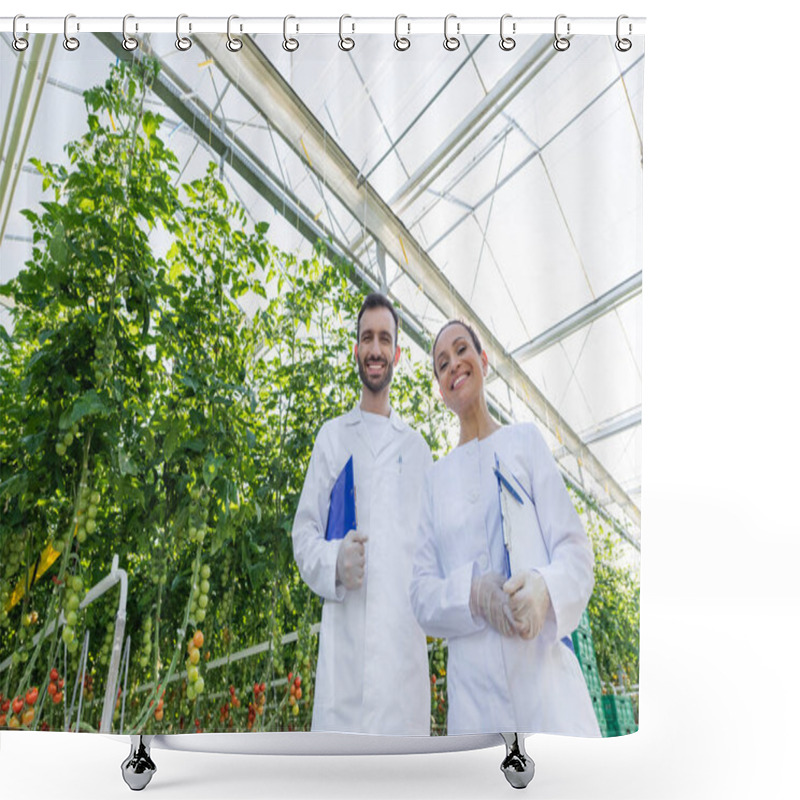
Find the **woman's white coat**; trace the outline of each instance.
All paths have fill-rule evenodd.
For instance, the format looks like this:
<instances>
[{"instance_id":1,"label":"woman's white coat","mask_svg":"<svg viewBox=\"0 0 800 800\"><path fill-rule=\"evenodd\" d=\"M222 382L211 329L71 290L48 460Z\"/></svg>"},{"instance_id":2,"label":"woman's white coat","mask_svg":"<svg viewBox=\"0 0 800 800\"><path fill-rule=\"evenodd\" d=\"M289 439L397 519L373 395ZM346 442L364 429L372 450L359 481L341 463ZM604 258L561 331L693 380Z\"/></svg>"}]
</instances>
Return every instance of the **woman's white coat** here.
<instances>
[{"instance_id":1,"label":"woman's white coat","mask_svg":"<svg viewBox=\"0 0 800 800\"><path fill-rule=\"evenodd\" d=\"M425 489L411 587L412 606L425 633L448 640L448 733L541 732L595 736L601 735L580 665L571 649L562 640L576 628L593 589L593 551L550 452L537 428L531 424L504 426L482 440L475 439L460 446L432 466ZM534 500L551 563L537 570L547 583L552 605L542 632L532 640L503 637L481 619L474 619L468 606L473 575L489 572L505 572L497 481L493 471L496 455L518 478Z\"/></svg>"}]
</instances>

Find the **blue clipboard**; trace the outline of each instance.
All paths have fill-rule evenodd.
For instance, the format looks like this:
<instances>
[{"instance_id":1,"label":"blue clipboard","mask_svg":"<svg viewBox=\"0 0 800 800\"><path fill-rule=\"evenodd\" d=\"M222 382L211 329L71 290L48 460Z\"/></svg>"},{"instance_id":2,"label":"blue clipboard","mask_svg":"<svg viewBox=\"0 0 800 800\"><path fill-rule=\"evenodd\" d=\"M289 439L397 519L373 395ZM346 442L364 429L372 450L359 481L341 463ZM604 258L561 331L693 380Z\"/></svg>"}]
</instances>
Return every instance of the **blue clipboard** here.
<instances>
[{"instance_id":1,"label":"blue clipboard","mask_svg":"<svg viewBox=\"0 0 800 800\"><path fill-rule=\"evenodd\" d=\"M349 531L356 528L356 505L354 479L353 457L351 455L334 484L331 492L328 517L325 534L325 539L329 541L343 539Z\"/></svg>"}]
</instances>

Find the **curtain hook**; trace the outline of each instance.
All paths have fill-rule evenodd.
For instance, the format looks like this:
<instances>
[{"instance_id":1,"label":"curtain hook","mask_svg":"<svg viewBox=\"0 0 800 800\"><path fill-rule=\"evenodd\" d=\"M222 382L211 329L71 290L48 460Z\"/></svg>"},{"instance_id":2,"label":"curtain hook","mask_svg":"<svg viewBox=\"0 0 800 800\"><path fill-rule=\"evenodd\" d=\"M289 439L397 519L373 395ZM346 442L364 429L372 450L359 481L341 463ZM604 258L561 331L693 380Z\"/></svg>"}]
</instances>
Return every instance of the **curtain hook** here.
<instances>
[{"instance_id":1,"label":"curtain hook","mask_svg":"<svg viewBox=\"0 0 800 800\"><path fill-rule=\"evenodd\" d=\"M504 36L504 24L506 19L510 19L513 15L509 14L503 14L500 20L500 39L499 46L502 50L507 51L513 50L516 45L516 41L510 36ZM512 33L516 32L515 27L515 23L512 23Z\"/></svg>"},{"instance_id":2,"label":"curtain hook","mask_svg":"<svg viewBox=\"0 0 800 800\"><path fill-rule=\"evenodd\" d=\"M188 14L179 14L176 19L176 40L175 45L177 49L184 52L189 50L192 45L192 41L187 37L181 35L180 28L180 24L181 20L187 18ZM191 24L189 28L191 31Z\"/></svg>"},{"instance_id":3,"label":"curtain hook","mask_svg":"<svg viewBox=\"0 0 800 800\"><path fill-rule=\"evenodd\" d=\"M394 47L399 51L404 51L409 49L411 45L410 39L406 37L400 37L399 32L399 23L400 19L407 19L406 15L402 14L395 17L395 38ZM410 23L407 23L407 31L410 35Z\"/></svg>"},{"instance_id":4,"label":"curtain hook","mask_svg":"<svg viewBox=\"0 0 800 800\"><path fill-rule=\"evenodd\" d=\"M239 38L232 36L231 29L231 25L232 21L240 18L235 15L228 16L227 27L227 40L226 47L231 52L237 52L243 48L243 41Z\"/></svg>"},{"instance_id":5,"label":"curtain hook","mask_svg":"<svg viewBox=\"0 0 800 800\"><path fill-rule=\"evenodd\" d=\"M353 49L355 45L354 39L350 37L344 37L343 32L343 24L345 19L352 19L351 15L345 14L339 18L339 40L338 45L341 50L345 51L349 51ZM354 32L355 28L355 24L351 22L352 32Z\"/></svg>"},{"instance_id":6,"label":"curtain hook","mask_svg":"<svg viewBox=\"0 0 800 800\"><path fill-rule=\"evenodd\" d=\"M76 15L74 14L66 14L64 21L64 38L63 45L65 49L71 52L77 50L80 45L80 41L75 37L69 35L68 30L68 23L70 19L74 19ZM77 23L75 28L78 29Z\"/></svg>"},{"instance_id":7,"label":"curtain hook","mask_svg":"<svg viewBox=\"0 0 800 800\"><path fill-rule=\"evenodd\" d=\"M299 41L295 38L288 37L288 21L296 19L293 15L288 15L284 18L283 33L284 40L282 44L284 50L288 52L292 52L298 49L299 45Z\"/></svg>"},{"instance_id":8,"label":"curtain hook","mask_svg":"<svg viewBox=\"0 0 800 800\"><path fill-rule=\"evenodd\" d=\"M558 29L560 19L565 19L568 17L564 14L560 14L555 17L554 28L554 37L553 46L557 51L562 52L568 49L570 45L569 39L565 38L560 35ZM568 20L566 28L568 36L570 33L570 24Z\"/></svg>"},{"instance_id":9,"label":"curtain hook","mask_svg":"<svg viewBox=\"0 0 800 800\"><path fill-rule=\"evenodd\" d=\"M460 40L455 36L449 36L448 31L449 20L457 18L455 14L449 14L445 16L444 25L444 38L443 47L449 51L456 51L460 45ZM458 33L459 28L459 24L456 22L456 33Z\"/></svg>"},{"instance_id":10,"label":"curtain hook","mask_svg":"<svg viewBox=\"0 0 800 800\"><path fill-rule=\"evenodd\" d=\"M626 52L632 48L632 41L628 38L622 38L620 34L621 26L621 21L624 19L628 19L627 15L621 15L617 18L616 27L616 41L615 46L618 51L622 52ZM630 22L628 24L628 34L632 34L632 26Z\"/></svg>"},{"instance_id":11,"label":"curtain hook","mask_svg":"<svg viewBox=\"0 0 800 800\"><path fill-rule=\"evenodd\" d=\"M25 19L24 15L18 14L13 19L12 31L13 37L12 47L18 52L22 52L26 50L29 44L28 39L17 35L17 24L19 19Z\"/></svg>"},{"instance_id":12,"label":"curtain hook","mask_svg":"<svg viewBox=\"0 0 800 800\"><path fill-rule=\"evenodd\" d=\"M127 14L123 17L122 28L122 46L126 51L131 52L139 47L139 42L137 38L129 36L127 32L127 23L129 19L133 19L135 15Z\"/></svg>"}]
</instances>

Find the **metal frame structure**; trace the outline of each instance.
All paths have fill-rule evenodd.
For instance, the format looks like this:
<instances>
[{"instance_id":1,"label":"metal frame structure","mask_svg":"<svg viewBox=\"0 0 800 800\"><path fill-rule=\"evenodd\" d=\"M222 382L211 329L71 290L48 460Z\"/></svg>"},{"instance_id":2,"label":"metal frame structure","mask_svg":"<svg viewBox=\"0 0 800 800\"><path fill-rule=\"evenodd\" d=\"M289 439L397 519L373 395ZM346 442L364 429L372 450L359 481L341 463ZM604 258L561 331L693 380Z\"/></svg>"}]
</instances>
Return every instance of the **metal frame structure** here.
<instances>
[{"instance_id":1,"label":"metal frame structure","mask_svg":"<svg viewBox=\"0 0 800 800\"><path fill-rule=\"evenodd\" d=\"M588 446L641 424L640 406L578 433L520 365L617 309L642 293L642 274L640 270L514 349L505 348L485 322L475 316L468 301L429 254L447 233L443 232L431 244L412 233L413 222L404 222L400 215L426 194L433 205L443 201L462 202L449 192L488 153L502 144L518 126L505 110L522 89L558 56L548 37L539 37L488 90L485 95L413 172L387 202L373 186L370 179L463 68L470 64L488 37L478 38L440 86L384 152L361 172L249 35L243 36L244 48L231 53L220 35L196 32L192 36L225 81L221 88L214 84L216 102L212 105L194 93L164 59L155 92L171 111L220 161L222 168L234 170L310 242L325 241L332 257L352 261L360 286L391 291L392 285L387 275L387 256L426 296L439 315L471 319L486 348L492 369L490 381L500 380L559 440L556 458L574 457L578 466L578 483L583 483L581 473L589 474L608 496L598 504L615 503L635 529L624 537L638 548L639 508L628 492ZM233 85L257 112L259 125L285 142L319 187L321 197L328 193L361 223L361 234L350 239L328 208L333 227L324 224L287 181L232 132L231 120L226 120L222 101ZM536 157L611 89L612 81L540 146L527 137L531 152L502 176L498 173L494 187L471 204L464 205L464 214L446 230L451 230L491 198L516 171ZM441 190L433 184L498 116L506 119L505 128ZM16 117L14 140L28 142L15 131L20 124L30 131L47 72L40 74L36 100L32 102L34 70L24 76L24 96L29 98ZM404 331L424 350L432 332L427 318L400 303ZM9 150L2 172L0 220L5 221L13 199L14 182L6 176L14 165L18 176L20 167ZM132 57L121 51L117 34L94 34L117 57ZM510 411L493 402L494 412L507 419ZM618 75L618 81L641 60L641 56ZM142 37L143 50L148 48L150 35ZM32 35L32 44L36 47L41 36ZM482 228L483 244L488 233Z\"/></svg>"}]
</instances>

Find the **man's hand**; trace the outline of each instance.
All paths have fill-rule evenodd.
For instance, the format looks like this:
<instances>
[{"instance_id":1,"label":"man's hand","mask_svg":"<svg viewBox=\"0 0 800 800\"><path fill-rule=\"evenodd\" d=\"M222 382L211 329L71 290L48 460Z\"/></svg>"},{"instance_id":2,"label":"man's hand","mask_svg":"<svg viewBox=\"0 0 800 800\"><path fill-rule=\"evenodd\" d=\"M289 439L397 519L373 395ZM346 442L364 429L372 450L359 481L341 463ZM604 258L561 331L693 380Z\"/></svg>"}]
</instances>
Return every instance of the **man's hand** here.
<instances>
[{"instance_id":1,"label":"man's hand","mask_svg":"<svg viewBox=\"0 0 800 800\"><path fill-rule=\"evenodd\" d=\"M492 627L504 636L510 637L515 635L515 626L509 603L509 597L502 591L503 577L497 573L489 573L474 578L471 585L469 606L473 617L482 617Z\"/></svg>"},{"instance_id":2,"label":"man's hand","mask_svg":"<svg viewBox=\"0 0 800 800\"><path fill-rule=\"evenodd\" d=\"M503 586L503 590L510 598L509 603L517 633L524 639L532 639L539 634L544 624L551 602L549 592L545 581L539 573L527 571L514 574Z\"/></svg>"},{"instance_id":3,"label":"man's hand","mask_svg":"<svg viewBox=\"0 0 800 800\"><path fill-rule=\"evenodd\" d=\"M350 530L342 541L337 555L336 574L337 580L349 590L359 589L363 583L366 558L364 545L368 539L367 535L356 530Z\"/></svg>"}]
</instances>

